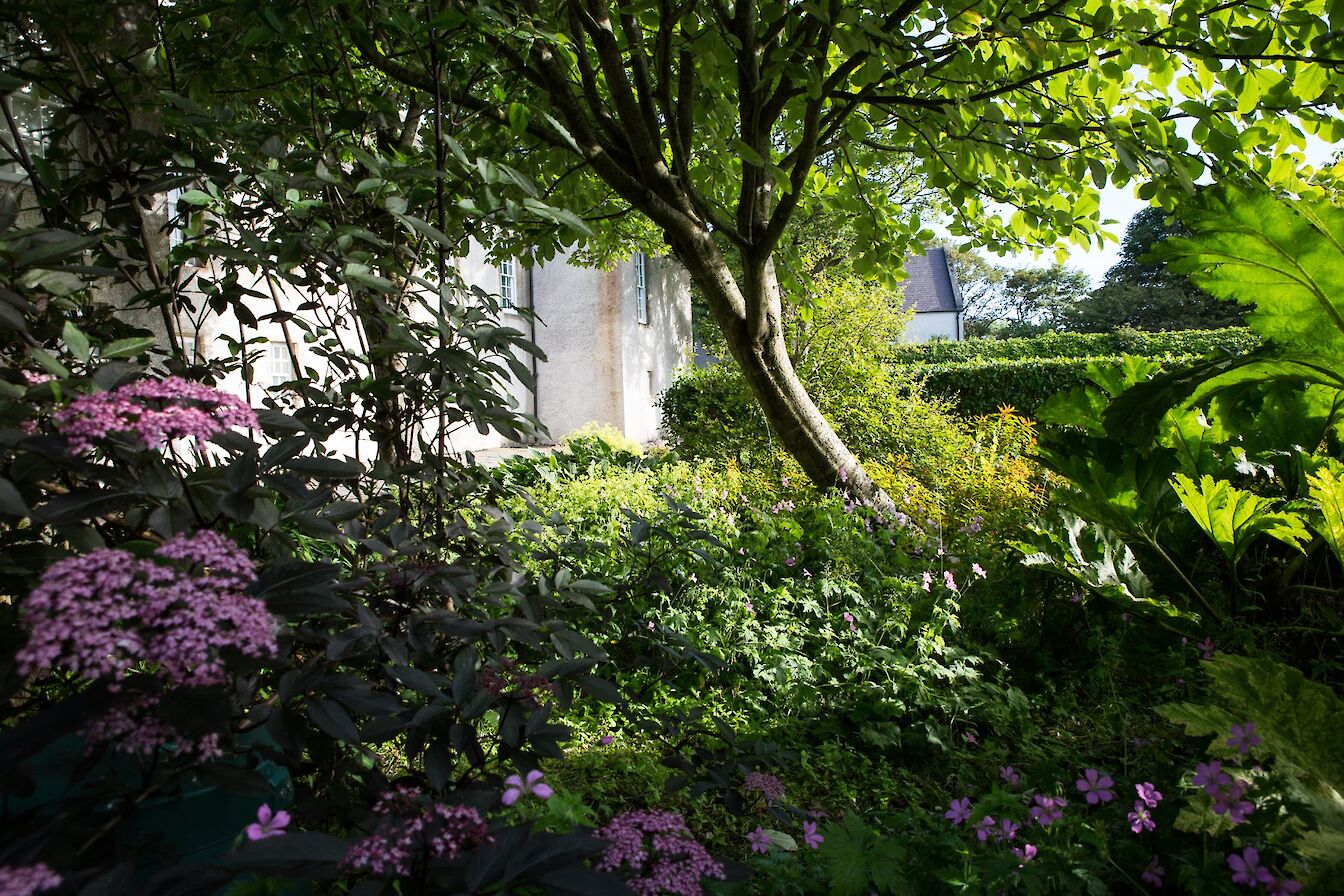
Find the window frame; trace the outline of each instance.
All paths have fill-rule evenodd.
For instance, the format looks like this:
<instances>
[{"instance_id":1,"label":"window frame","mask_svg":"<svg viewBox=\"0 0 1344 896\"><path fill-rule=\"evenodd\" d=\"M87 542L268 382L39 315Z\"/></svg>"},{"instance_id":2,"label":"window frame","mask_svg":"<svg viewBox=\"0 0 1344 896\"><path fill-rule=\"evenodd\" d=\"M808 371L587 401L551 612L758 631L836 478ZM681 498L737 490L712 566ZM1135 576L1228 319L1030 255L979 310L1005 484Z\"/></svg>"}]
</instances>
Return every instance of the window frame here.
<instances>
[{"instance_id":1,"label":"window frame","mask_svg":"<svg viewBox=\"0 0 1344 896\"><path fill-rule=\"evenodd\" d=\"M636 310L638 324L649 325L650 321L648 299L648 281L647 274L648 258L645 252L641 251L635 254L634 261Z\"/></svg>"},{"instance_id":2,"label":"window frame","mask_svg":"<svg viewBox=\"0 0 1344 896\"><path fill-rule=\"evenodd\" d=\"M498 267L499 279L499 293L501 309L511 309L517 307L517 272L515 259L505 259L500 262Z\"/></svg>"}]
</instances>

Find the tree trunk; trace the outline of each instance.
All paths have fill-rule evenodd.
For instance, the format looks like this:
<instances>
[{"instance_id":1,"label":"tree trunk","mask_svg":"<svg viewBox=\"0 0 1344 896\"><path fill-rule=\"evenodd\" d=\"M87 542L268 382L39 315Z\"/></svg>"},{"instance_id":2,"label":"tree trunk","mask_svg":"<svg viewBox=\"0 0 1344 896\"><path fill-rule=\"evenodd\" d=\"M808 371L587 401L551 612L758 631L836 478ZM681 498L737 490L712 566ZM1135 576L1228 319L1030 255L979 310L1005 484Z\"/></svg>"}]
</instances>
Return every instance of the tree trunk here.
<instances>
[{"instance_id":1,"label":"tree trunk","mask_svg":"<svg viewBox=\"0 0 1344 896\"><path fill-rule=\"evenodd\" d=\"M797 460L811 481L820 488L838 487L886 513L897 510L889 496L873 481L816 406L798 376L787 349L782 326L782 305L779 285L768 260L753 274L749 271L740 285L709 235L683 240L668 232L672 248L704 295L746 380L783 447Z\"/></svg>"}]
</instances>

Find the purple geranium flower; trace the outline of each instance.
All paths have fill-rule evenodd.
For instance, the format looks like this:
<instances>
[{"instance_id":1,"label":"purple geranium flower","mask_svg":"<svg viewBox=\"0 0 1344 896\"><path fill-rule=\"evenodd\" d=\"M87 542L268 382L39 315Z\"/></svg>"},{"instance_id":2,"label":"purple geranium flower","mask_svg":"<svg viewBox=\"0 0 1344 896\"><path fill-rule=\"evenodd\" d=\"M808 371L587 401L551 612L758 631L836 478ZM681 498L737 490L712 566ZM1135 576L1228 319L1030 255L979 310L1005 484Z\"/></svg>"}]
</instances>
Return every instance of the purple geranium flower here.
<instances>
[{"instance_id":1,"label":"purple geranium flower","mask_svg":"<svg viewBox=\"0 0 1344 896\"><path fill-rule=\"evenodd\" d=\"M543 800L549 799L553 794L553 789L542 781L543 773L539 770L533 769L523 778L516 774L508 776L505 780L506 789L502 795L501 802L506 806L511 806L523 795L530 793Z\"/></svg>"},{"instance_id":2,"label":"purple geranium flower","mask_svg":"<svg viewBox=\"0 0 1344 896\"><path fill-rule=\"evenodd\" d=\"M1155 888L1161 888L1163 884L1163 878L1165 874L1165 869L1160 865L1158 857L1154 855L1142 873L1141 878L1143 882Z\"/></svg>"},{"instance_id":3,"label":"purple geranium flower","mask_svg":"<svg viewBox=\"0 0 1344 896\"><path fill-rule=\"evenodd\" d=\"M812 849L818 849L823 842L825 838L817 832L817 825L815 821L805 821L802 826L805 844Z\"/></svg>"},{"instance_id":4,"label":"purple geranium flower","mask_svg":"<svg viewBox=\"0 0 1344 896\"><path fill-rule=\"evenodd\" d=\"M1156 827L1148 808L1142 800L1135 800L1133 811L1128 814L1127 819L1133 832L1137 834L1145 830L1151 831Z\"/></svg>"},{"instance_id":5,"label":"purple geranium flower","mask_svg":"<svg viewBox=\"0 0 1344 896\"><path fill-rule=\"evenodd\" d=\"M1000 776L1002 781L1007 784L1015 784L1020 783L1020 775L1012 765L1001 766L999 770Z\"/></svg>"},{"instance_id":6,"label":"purple geranium flower","mask_svg":"<svg viewBox=\"0 0 1344 896\"><path fill-rule=\"evenodd\" d=\"M1032 859L1036 856L1038 851L1037 847L1032 844L1027 843L1019 847L1013 847L1012 851L1024 864Z\"/></svg>"},{"instance_id":7,"label":"purple geranium flower","mask_svg":"<svg viewBox=\"0 0 1344 896\"><path fill-rule=\"evenodd\" d=\"M1224 788L1220 788L1212 794L1212 810L1217 815L1227 815L1230 821L1235 825L1244 823L1255 808L1251 801L1242 799L1247 787L1246 782L1238 780L1228 783Z\"/></svg>"},{"instance_id":8,"label":"purple geranium flower","mask_svg":"<svg viewBox=\"0 0 1344 896\"><path fill-rule=\"evenodd\" d=\"M1194 786L1202 787L1210 795L1214 795L1220 787L1231 782L1231 778L1222 769L1222 763L1216 760L1207 763L1198 763L1191 781Z\"/></svg>"},{"instance_id":9,"label":"purple geranium flower","mask_svg":"<svg viewBox=\"0 0 1344 896\"><path fill-rule=\"evenodd\" d=\"M1228 746L1238 750L1243 755L1248 753L1252 748L1257 746L1261 743L1261 739L1255 732L1255 724L1249 721L1240 725L1232 725L1231 730L1231 736L1226 742Z\"/></svg>"},{"instance_id":10,"label":"purple geranium flower","mask_svg":"<svg viewBox=\"0 0 1344 896\"><path fill-rule=\"evenodd\" d=\"M944 813L944 817L956 825L962 824L970 819L972 810L971 801L964 797L959 799L955 799L950 803L948 812Z\"/></svg>"},{"instance_id":11,"label":"purple geranium flower","mask_svg":"<svg viewBox=\"0 0 1344 896\"><path fill-rule=\"evenodd\" d=\"M763 828L759 826L749 834L747 838L753 852L764 854L768 852L770 843L769 836Z\"/></svg>"},{"instance_id":12,"label":"purple geranium flower","mask_svg":"<svg viewBox=\"0 0 1344 896\"><path fill-rule=\"evenodd\" d=\"M991 834L996 824L995 819L991 816L986 815L973 826L978 840L985 842Z\"/></svg>"},{"instance_id":13,"label":"purple geranium flower","mask_svg":"<svg viewBox=\"0 0 1344 896\"><path fill-rule=\"evenodd\" d=\"M1267 885L1267 892L1268 896L1293 896L1298 893L1303 889L1303 884L1297 881L1289 879L1278 879Z\"/></svg>"},{"instance_id":14,"label":"purple geranium flower","mask_svg":"<svg viewBox=\"0 0 1344 896\"><path fill-rule=\"evenodd\" d=\"M290 814L283 810L273 811L268 804L262 804L257 811L257 822L248 825L246 829L246 835L249 840L253 841L285 835L285 829L291 821Z\"/></svg>"},{"instance_id":15,"label":"purple geranium flower","mask_svg":"<svg viewBox=\"0 0 1344 896\"><path fill-rule=\"evenodd\" d=\"M1156 807L1163 798L1162 794L1156 790L1155 785L1149 782L1143 782L1134 786L1139 798L1147 807L1152 808Z\"/></svg>"},{"instance_id":16,"label":"purple geranium flower","mask_svg":"<svg viewBox=\"0 0 1344 896\"><path fill-rule=\"evenodd\" d=\"M1077 789L1085 796L1087 803L1092 805L1109 802L1114 799L1114 794L1109 788L1114 785L1113 779L1108 775L1094 768L1088 768L1083 772L1083 777L1076 781Z\"/></svg>"},{"instance_id":17,"label":"purple geranium flower","mask_svg":"<svg viewBox=\"0 0 1344 896\"><path fill-rule=\"evenodd\" d=\"M1029 814L1032 820L1041 827L1047 827L1053 822L1062 819L1062 808L1068 804L1064 797L1054 797L1037 794L1033 796L1034 804L1030 810Z\"/></svg>"},{"instance_id":18,"label":"purple geranium flower","mask_svg":"<svg viewBox=\"0 0 1344 896\"><path fill-rule=\"evenodd\" d=\"M1273 883L1275 879L1272 873L1266 868L1259 866L1259 851L1249 845L1239 854L1233 853L1226 856L1226 861L1232 872L1232 882L1249 886L1267 886Z\"/></svg>"}]
</instances>

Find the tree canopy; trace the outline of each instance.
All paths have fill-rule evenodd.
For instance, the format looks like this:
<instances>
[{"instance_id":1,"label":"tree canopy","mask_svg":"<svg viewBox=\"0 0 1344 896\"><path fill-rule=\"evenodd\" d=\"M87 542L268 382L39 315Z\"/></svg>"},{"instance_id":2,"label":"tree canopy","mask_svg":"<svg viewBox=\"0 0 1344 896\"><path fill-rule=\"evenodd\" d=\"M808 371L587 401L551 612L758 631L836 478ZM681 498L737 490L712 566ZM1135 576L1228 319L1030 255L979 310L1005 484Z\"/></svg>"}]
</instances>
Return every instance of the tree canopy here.
<instances>
[{"instance_id":1,"label":"tree canopy","mask_svg":"<svg viewBox=\"0 0 1344 896\"><path fill-rule=\"evenodd\" d=\"M1212 329L1240 325L1245 312L1233 302L1220 301L1197 287L1187 277L1172 272L1163 261L1152 257L1151 251L1173 237L1189 236L1189 232L1161 209L1150 206L1138 212L1127 226L1118 263L1108 270L1103 285L1071 308L1066 318L1066 328L1073 330L1103 332L1125 327L1144 330Z\"/></svg>"}]
</instances>

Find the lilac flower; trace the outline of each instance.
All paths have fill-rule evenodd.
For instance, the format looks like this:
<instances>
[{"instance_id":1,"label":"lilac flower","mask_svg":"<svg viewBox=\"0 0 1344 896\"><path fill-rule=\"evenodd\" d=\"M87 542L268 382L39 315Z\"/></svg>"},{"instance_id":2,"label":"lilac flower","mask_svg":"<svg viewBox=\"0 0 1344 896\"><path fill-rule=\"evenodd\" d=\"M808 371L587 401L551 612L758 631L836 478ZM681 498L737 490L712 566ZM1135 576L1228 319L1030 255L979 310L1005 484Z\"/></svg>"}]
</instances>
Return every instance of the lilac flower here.
<instances>
[{"instance_id":1,"label":"lilac flower","mask_svg":"<svg viewBox=\"0 0 1344 896\"><path fill-rule=\"evenodd\" d=\"M90 450L99 442L116 433L131 433L147 448L154 449L173 439L188 438L202 442L231 427L258 427L255 412L241 399L201 384L174 377L142 380L117 387L111 391L80 396L52 417L57 430L68 439L71 451L78 453Z\"/></svg>"},{"instance_id":2,"label":"lilac flower","mask_svg":"<svg viewBox=\"0 0 1344 896\"><path fill-rule=\"evenodd\" d=\"M944 578L945 586L950 590L954 592L960 591L951 570L946 570L944 573Z\"/></svg>"},{"instance_id":3,"label":"lilac flower","mask_svg":"<svg viewBox=\"0 0 1344 896\"><path fill-rule=\"evenodd\" d=\"M743 787L747 790L755 791L761 794L768 804L774 805L779 803L784 799L785 793L784 784L775 776L764 772L754 771L745 776Z\"/></svg>"},{"instance_id":4,"label":"lilac flower","mask_svg":"<svg viewBox=\"0 0 1344 896\"><path fill-rule=\"evenodd\" d=\"M158 666L158 675L172 686L222 685L231 679L222 655L229 650L254 658L272 657L277 649L270 615L263 602L247 593L254 579L254 564L245 551L218 533L204 531L176 537L155 549L152 559L141 559L119 549L101 549L59 561L48 568L23 606L23 621L30 637L15 658L23 675L58 666L85 678L104 679L117 691L124 673L137 663L150 662Z\"/></svg>"},{"instance_id":5,"label":"lilac flower","mask_svg":"<svg viewBox=\"0 0 1344 896\"><path fill-rule=\"evenodd\" d=\"M1161 888L1163 884L1163 878L1165 874L1165 869L1160 865L1158 856L1154 855L1142 873L1141 878L1144 883L1155 888Z\"/></svg>"},{"instance_id":6,"label":"lilac flower","mask_svg":"<svg viewBox=\"0 0 1344 896\"><path fill-rule=\"evenodd\" d=\"M817 825L815 821L804 821L802 825L805 844L812 849L818 849L823 842L825 838L817 832Z\"/></svg>"},{"instance_id":7,"label":"lilac flower","mask_svg":"<svg viewBox=\"0 0 1344 896\"><path fill-rule=\"evenodd\" d=\"M1238 750L1243 755L1248 753L1252 748L1257 746L1261 743L1261 739L1255 732L1255 726L1252 721L1239 725L1234 724L1231 728L1231 736L1226 742L1228 746Z\"/></svg>"},{"instance_id":8,"label":"lilac flower","mask_svg":"<svg viewBox=\"0 0 1344 896\"><path fill-rule=\"evenodd\" d=\"M1249 886L1267 886L1274 882L1274 876L1268 869L1260 866L1258 850L1248 846L1239 854L1233 853L1226 856L1226 861L1232 872L1232 882Z\"/></svg>"},{"instance_id":9,"label":"lilac flower","mask_svg":"<svg viewBox=\"0 0 1344 896\"><path fill-rule=\"evenodd\" d=\"M1216 760L1207 763L1198 763L1191 781L1194 786L1202 787L1206 793L1212 796L1223 786L1231 782L1231 778L1222 769L1222 763Z\"/></svg>"},{"instance_id":10,"label":"lilac flower","mask_svg":"<svg viewBox=\"0 0 1344 896\"><path fill-rule=\"evenodd\" d=\"M1020 773L1011 765L999 767L1000 778L1004 783L1014 785L1020 783Z\"/></svg>"},{"instance_id":11,"label":"lilac flower","mask_svg":"<svg viewBox=\"0 0 1344 896\"><path fill-rule=\"evenodd\" d=\"M10 896L28 896L59 887L64 879L48 866L42 863L26 866L0 866L0 892Z\"/></svg>"},{"instance_id":12,"label":"lilac flower","mask_svg":"<svg viewBox=\"0 0 1344 896\"><path fill-rule=\"evenodd\" d=\"M1137 834L1145 830L1151 831L1155 828L1155 824L1151 817L1149 809L1142 800L1136 800L1132 812L1128 813L1127 819L1133 832Z\"/></svg>"},{"instance_id":13,"label":"lilac flower","mask_svg":"<svg viewBox=\"0 0 1344 896\"><path fill-rule=\"evenodd\" d=\"M98 745L113 744L118 751L150 758L165 750L169 750L179 756L191 757L203 762L223 756L219 733L211 733L196 737L187 736L155 714L160 702L159 696L152 694L137 694L129 697L116 699L106 711L92 719L80 732L88 744L87 752L91 754Z\"/></svg>"},{"instance_id":14,"label":"lilac flower","mask_svg":"<svg viewBox=\"0 0 1344 896\"><path fill-rule=\"evenodd\" d=\"M532 794L543 800L549 799L553 794L553 789L542 781L544 774L539 769L534 769L526 774L525 778L516 774L508 776L504 781L506 788L500 800L506 806L511 806L522 796L526 794Z\"/></svg>"},{"instance_id":15,"label":"lilac flower","mask_svg":"<svg viewBox=\"0 0 1344 896\"><path fill-rule=\"evenodd\" d=\"M1254 811L1255 807L1251 801L1241 799L1247 788L1246 782L1238 780L1230 783L1212 794L1212 810L1217 815L1227 815L1232 824L1237 825L1245 822Z\"/></svg>"},{"instance_id":16,"label":"lilac flower","mask_svg":"<svg viewBox=\"0 0 1344 896\"><path fill-rule=\"evenodd\" d=\"M1149 782L1145 782L1135 785L1136 792L1140 801L1150 808L1155 808L1164 796L1156 790L1155 785Z\"/></svg>"},{"instance_id":17,"label":"lilac flower","mask_svg":"<svg viewBox=\"0 0 1344 896\"><path fill-rule=\"evenodd\" d=\"M996 825L996 820L991 816L987 815L982 818L972 827L976 834L978 840L982 842L986 842L993 832Z\"/></svg>"},{"instance_id":18,"label":"lilac flower","mask_svg":"<svg viewBox=\"0 0 1344 896\"><path fill-rule=\"evenodd\" d=\"M596 865L598 871L621 872L631 890L642 896L665 894L669 896L702 896L701 878L725 879L724 869L692 835L680 813L658 810L639 810L618 815L596 833L596 837L610 843Z\"/></svg>"},{"instance_id":19,"label":"lilac flower","mask_svg":"<svg viewBox=\"0 0 1344 896\"><path fill-rule=\"evenodd\" d=\"M1068 804L1064 797L1054 797L1037 794L1033 796L1034 804L1029 812L1031 819L1041 827L1048 827L1052 822L1062 819L1062 809Z\"/></svg>"},{"instance_id":20,"label":"lilac flower","mask_svg":"<svg viewBox=\"0 0 1344 896\"><path fill-rule=\"evenodd\" d=\"M476 809L460 805L454 806L428 801L420 791L404 784L384 793L372 810L380 819L375 832L352 845L340 864L348 870L365 871L376 877L393 878L410 876L414 866L424 860L446 859L451 861L464 851L492 841L488 827Z\"/></svg>"},{"instance_id":21,"label":"lilac flower","mask_svg":"<svg viewBox=\"0 0 1344 896\"><path fill-rule=\"evenodd\" d=\"M1207 636L1204 640L1195 646L1201 651L1201 659L1206 660L1211 659L1216 649L1215 643L1212 638Z\"/></svg>"},{"instance_id":22,"label":"lilac flower","mask_svg":"<svg viewBox=\"0 0 1344 896\"><path fill-rule=\"evenodd\" d=\"M1084 771L1083 778L1076 780L1076 786L1079 791L1084 794L1088 804L1092 805L1109 802L1114 799L1114 793L1109 789L1114 783L1110 776L1094 768L1089 768Z\"/></svg>"},{"instance_id":23,"label":"lilac flower","mask_svg":"<svg viewBox=\"0 0 1344 896\"><path fill-rule=\"evenodd\" d=\"M768 852L770 844L769 836L763 828L759 826L749 834L747 838L753 852L763 854Z\"/></svg>"},{"instance_id":24,"label":"lilac flower","mask_svg":"<svg viewBox=\"0 0 1344 896\"><path fill-rule=\"evenodd\" d=\"M978 577L982 579L987 578L987 571L977 562L973 562L972 567L972 572Z\"/></svg>"},{"instance_id":25,"label":"lilac flower","mask_svg":"<svg viewBox=\"0 0 1344 896\"><path fill-rule=\"evenodd\" d=\"M858 628L855 621L855 617L849 612L843 612L843 618L845 622L847 622L852 632L858 632Z\"/></svg>"},{"instance_id":26,"label":"lilac flower","mask_svg":"<svg viewBox=\"0 0 1344 896\"><path fill-rule=\"evenodd\" d=\"M1267 892L1268 896L1293 896L1298 893L1303 889L1303 884L1297 881L1289 879L1276 879L1267 885Z\"/></svg>"},{"instance_id":27,"label":"lilac flower","mask_svg":"<svg viewBox=\"0 0 1344 896\"><path fill-rule=\"evenodd\" d=\"M1035 845L1027 843L1019 847L1013 847L1012 852L1020 859L1023 864L1032 860L1038 854L1038 849Z\"/></svg>"},{"instance_id":28,"label":"lilac flower","mask_svg":"<svg viewBox=\"0 0 1344 896\"><path fill-rule=\"evenodd\" d=\"M262 804L257 811L257 822L248 825L245 832L248 839L254 841L284 835L285 829L290 822L290 814L283 810L273 811L268 804Z\"/></svg>"},{"instance_id":29,"label":"lilac flower","mask_svg":"<svg viewBox=\"0 0 1344 896\"><path fill-rule=\"evenodd\" d=\"M923 574L923 580L922 589L926 592L930 592L933 584L933 578L931 572L925 571Z\"/></svg>"},{"instance_id":30,"label":"lilac flower","mask_svg":"<svg viewBox=\"0 0 1344 896\"><path fill-rule=\"evenodd\" d=\"M972 808L970 798L953 799L949 805L949 809L943 816L955 825L960 825L969 820L971 816Z\"/></svg>"}]
</instances>

